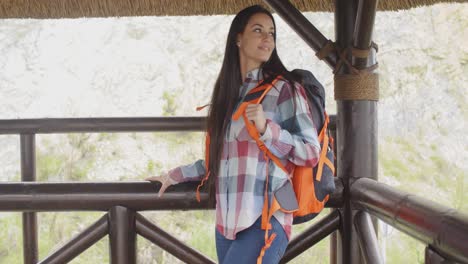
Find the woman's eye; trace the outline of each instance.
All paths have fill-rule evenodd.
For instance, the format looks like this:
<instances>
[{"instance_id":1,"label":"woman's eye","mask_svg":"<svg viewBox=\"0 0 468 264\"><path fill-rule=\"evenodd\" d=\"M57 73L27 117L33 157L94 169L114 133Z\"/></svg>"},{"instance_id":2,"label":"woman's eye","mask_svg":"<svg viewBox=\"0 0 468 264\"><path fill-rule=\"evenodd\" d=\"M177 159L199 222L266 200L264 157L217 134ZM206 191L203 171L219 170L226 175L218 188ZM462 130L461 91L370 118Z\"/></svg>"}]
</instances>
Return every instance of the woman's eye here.
<instances>
[{"instance_id":1,"label":"woman's eye","mask_svg":"<svg viewBox=\"0 0 468 264\"><path fill-rule=\"evenodd\" d=\"M270 32L269 35L274 36L275 36L275 32Z\"/></svg>"},{"instance_id":2,"label":"woman's eye","mask_svg":"<svg viewBox=\"0 0 468 264\"><path fill-rule=\"evenodd\" d=\"M255 30L254 28L254 32L262 33L260 32L262 32L260 28L256 28Z\"/></svg>"}]
</instances>

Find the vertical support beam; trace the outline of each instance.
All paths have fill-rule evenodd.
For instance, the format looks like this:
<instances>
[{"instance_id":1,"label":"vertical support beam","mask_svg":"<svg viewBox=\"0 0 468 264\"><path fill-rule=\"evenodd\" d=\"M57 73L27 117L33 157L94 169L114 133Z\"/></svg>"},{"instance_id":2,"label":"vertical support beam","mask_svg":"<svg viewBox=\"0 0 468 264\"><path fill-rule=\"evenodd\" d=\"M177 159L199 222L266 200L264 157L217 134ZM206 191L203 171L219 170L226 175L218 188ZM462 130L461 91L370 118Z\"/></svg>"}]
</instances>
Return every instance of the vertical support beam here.
<instances>
[{"instance_id":1,"label":"vertical support beam","mask_svg":"<svg viewBox=\"0 0 468 264\"><path fill-rule=\"evenodd\" d=\"M25 264L32 264L38 262L38 252L37 217L36 213L32 212L22 213L23 235L23 258ZM35 134L20 134L21 172L21 181L36 181L35 158Z\"/></svg>"},{"instance_id":2,"label":"vertical support beam","mask_svg":"<svg viewBox=\"0 0 468 264\"><path fill-rule=\"evenodd\" d=\"M347 263L354 264L363 262L358 246L356 230L353 225L355 213L349 195L349 188L355 180L361 177L366 177L377 179L377 101L361 97L350 98L344 97L338 97L336 93L337 103L337 118L338 166L337 172L344 182L345 192L343 212L343 223L341 233L341 254L338 263ZM377 3L377 0L336 0L335 16L336 28L336 42L339 47L350 50L354 47L360 50L367 50L370 46ZM335 85L339 83L341 87L334 87L342 91L360 91L370 90L374 92L379 88L372 83L372 87L356 86L362 78L368 79L367 74L355 73L367 67L369 61L373 59L368 55L359 54L359 58L352 58L348 51L345 59L351 62L353 69L345 65L335 74ZM336 82L344 78L355 81L346 83Z\"/></svg>"},{"instance_id":3,"label":"vertical support beam","mask_svg":"<svg viewBox=\"0 0 468 264\"><path fill-rule=\"evenodd\" d=\"M350 185L359 177L377 177L377 106L375 101L367 100L348 100L337 98L337 128L338 158L337 175L343 179L345 191L344 204L342 211L343 218L341 232L339 237L341 244L341 252L337 255L338 263L347 263L351 264L364 263L359 249L356 230L353 225L355 212L352 205L349 190ZM335 26L336 42L339 48L349 49L356 46L356 42L359 42L358 46L370 47L373 25L373 19L375 12L375 8L369 8L364 5L375 6L375 0L363 1L359 0L335 0ZM336 74L348 76L353 72L347 65L343 65ZM352 65L358 69L363 69L368 64L359 62ZM345 54L347 60L352 62L351 54ZM339 87L345 90L352 87Z\"/></svg>"},{"instance_id":4,"label":"vertical support beam","mask_svg":"<svg viewBox=\"0 0 468 264\"><path fill-rule=\"evenodd\" d=\"M360 174L355 172L355 157L361 157L355 152L366 149L364 147L357 145L357 136L367 134L355 130L358 125L356 123L357 119L353 112L358 106L354 105L354 101L349 101L337 100L337 176L343 178L344 188L344 205L342 211L342 223L338 237L338 249L336 258L338 264L355 264L362 263L357 239L353 225L353 215L349 193L350 179ZM357 4L357 0L335 0L335 34L336 44L340 47L351 47L354 29ZM336 74L349 74L350 70L347 65L343 65ZM361 160L367 162L367 154ZM360 114L365 109L358 109ZM357 128L359 131L366 128ZM350 55L347 59L351 59Z\"/></svg>"},{"instance_id":5,"label":"vertical support beam","mask_svg":"<svg viewBox=\"0 0 468 264\"><path fill-rule=\"evenodd\" d=\"M377 237L374 228L373 224L369 215L363 211L359 211L355 216L354 222L355 226L358 236L361 252L365 260L365 263L370 264L382 264L384 263L380 253Z\"/></svg>"},{"instance_id":6,"label":"vertical support beam","mask_svg":"<svg viewBox=\"0 0 468 264\"><path fill-rule=\"evenodd\" d=\"M371 44L374 24L378 1L379 0L360 0L358 7L356 22L354 33L354 47L363 50L370 48ZM372 51L367 59L363 58L354 58L353 64L356 68L361 69L366 67L375 63L375 57Z\"/></svg>"},{"instance_id":7,"label":"vertical support beam","mask_svg":"<svg viewBox=\"0 0 468 264\"><path fill-rule=\"evenodd\" d=\"M338 264L338 260L337 258L339 250L338 245L338 233L339 231L337 230L330 235L330 243L329 248L330 260L330 264ZM337 141L336 122L336 115L335 117L331 123L334 125L330 127L331 136L332 136L334 140L333 145L334 143L333 148L335 157L337 157ZM338 160L335 160L335 168L337 168L338 164ZM333 209L331 210L338 211L339 211L339 209Z\"/></svg>"},{"instance_id":8,"label":"vertical support beam","mask_svg":"<svg viewBox=\"0 0 468 264\"><path fill-rule=\"evenodd\" d=\"M336 252L338 251L337 242L337 236L338 231L334 231L330 236L329 255L330 253L330 264L337 264L337 256Z\"/></svg>"},{"instance_id":9,"label":"vertical support beam","mask_svg":"<svg viewBox=\"0 0 468 264\"><path fill-rule=\"evenodd\" d=\"M135 213L127 208L120 206L114 206L109 212L109 232L110 254L110 264L136 264L136 241L135 218Z\"/></svg>"},{"instance_id":10,"label":"vertical support beam","mask_svg":"<svg viewBox=\"0 0 468 264\"><path fill-rule=\"evenodd\" d=\"M354 33L354 47L361 50L366 50L371 47L373 30L378 1L379 0L359 0L359 2ZM377 102L369 101L371 104L370 108L374 116L373 115L374 124L371 124L371 131L373 132L375 143L369 142L370 150L372 154L372 161L370 164L371 168L368 170L371 174L363 176L377 180L378 175L377 174L378 159L377 155L378 151L377 147L378 147L377 133L378 129L377 118ZM358 69L363 69L376 63L375 53L371 50L367 58L353 57L353 61L352 64ZM378 235L378 222L375 217L371 217L376 235Z\"/></svg>"}]
</instances>

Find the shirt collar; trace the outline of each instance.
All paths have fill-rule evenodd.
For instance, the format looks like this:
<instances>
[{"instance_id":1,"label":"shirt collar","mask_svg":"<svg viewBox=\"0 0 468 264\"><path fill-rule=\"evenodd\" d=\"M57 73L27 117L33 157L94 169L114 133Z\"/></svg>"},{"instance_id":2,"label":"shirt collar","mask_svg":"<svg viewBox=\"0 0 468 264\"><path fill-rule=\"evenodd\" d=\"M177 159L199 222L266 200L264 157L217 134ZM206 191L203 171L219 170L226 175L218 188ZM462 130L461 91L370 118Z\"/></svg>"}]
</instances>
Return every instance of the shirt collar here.
<instances>
[{"instance_id":1,"label":"shirt collar","mask_svg":"<svg viewBox=\"0 0 468 264\"><path fill-rule=\"evenodd\" d=\"M262 71L262 69L261 68L257 68L252 70L248 72L247 71L245 82L252 83L250 82L254 82L256 83L263 78Z\"/></svg>"},{"instance_id":2,"label":"shirt collar","mask_svg":"<svg viewBox=\"0 0 468 264\"><path fill-rule=\"evenodd\" d=\"M247 72L246 77L240 88L240 91L239 98L243 98L246 94L258 84L259 80L259 79L263 78L262 72L261 68L257 68Z\"/></svg>"}]
</instances>

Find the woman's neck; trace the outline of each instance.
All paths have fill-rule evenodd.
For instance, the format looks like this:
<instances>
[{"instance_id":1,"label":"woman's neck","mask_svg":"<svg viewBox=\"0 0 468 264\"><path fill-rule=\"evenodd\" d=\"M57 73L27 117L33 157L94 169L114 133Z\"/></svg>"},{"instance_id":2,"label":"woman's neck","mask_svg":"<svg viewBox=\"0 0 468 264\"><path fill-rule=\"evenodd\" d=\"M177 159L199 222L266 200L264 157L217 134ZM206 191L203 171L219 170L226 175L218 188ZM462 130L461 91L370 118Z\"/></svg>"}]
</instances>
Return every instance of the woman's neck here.
<instances>
[{"instance_id":1,"label":"woman's neck","mask_svg":"<svg viewBox=\"0 0 468 264\"><path fill-rule=\"evenodd\" d=\"M247 73L255 69L260 68L260 64L252 62L253 61L243 61L241 56L240 61L240 69L242 80L242 82L244 82L246 78Z\"/></svg>"}]
</instances>

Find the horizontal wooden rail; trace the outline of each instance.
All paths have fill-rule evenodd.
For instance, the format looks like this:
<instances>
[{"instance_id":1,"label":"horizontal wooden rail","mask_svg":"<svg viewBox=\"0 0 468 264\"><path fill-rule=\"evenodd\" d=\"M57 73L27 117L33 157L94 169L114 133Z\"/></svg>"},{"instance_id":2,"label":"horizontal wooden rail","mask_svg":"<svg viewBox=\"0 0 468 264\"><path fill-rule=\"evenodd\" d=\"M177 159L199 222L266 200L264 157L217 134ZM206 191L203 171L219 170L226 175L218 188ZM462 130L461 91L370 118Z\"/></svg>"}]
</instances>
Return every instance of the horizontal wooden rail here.
<instances>
[{"instance_id":1,"label":"horizontal wooden rail","mask_svg":"<svg viewBox=\"0 0 468 264\"><path fill-rule=\"evenodd\" d=\"M179 184L169 187L165 194L159 198L157 192L161 184L157 183L143 182L102 182L98 183L92 182L43 183L39 182L31 183L4 183L0 184L0 211L21 211L25 212L42 211L108 211L113 207L118 205L126 207L136 211L147 210L185 210L208 209L207 199L208 197L207 193L201 193L201 203L196 202L195 193L197 182Z\"/></svg>"},{"instance_id":2,"label":"horizontal wooden rail","mask_svg":"<svg viewBox=\"0 0 468 264\"><path fill-rule=\"evenodd\" d=\"M182 183L169 187L166 192L162 197L158 197L157 192L160 187L160 183L151 183L143 182L102 182L98 183L92 182L85 183L81 182L53 183L32 182L10 183L0 183L0 211L17 211L28 212L51 211L106 211L115 206L123 206L136 211L149 210L183 210L214 209L208 205L208 195L205 191L201 193L201 203L197 202L195 195L195 191L199 182ZM341 204L342 198L342 186L341 181L335 180L337 187L335 192L331 197L327 204L328 207L337 207Z\"/></svg>"},{"instance_id":3,"label":"horizontal wooden rail","mask_svg":"<svg viewBox=\"0 0 468 264\"><path fill-rule=\"evenodd\" d=\"M112 132L135 132L174 131L200 131L204 130L206 117L131 117L125 118L121 117L115 118L57 118L35 119L0 120L0 134L17 134L26 133L30 134L55 133Z\"/></svg>"},{"instance_id":4,"label":"horizontal wooden rail","mask_svg":"<svg viewBox=\"0 0 468 264\"><path fill-rule=\"evenodd\" d=\"M429 245L440 253L441 255L449 260L458 261L462 263L468 263L468 215L463 214L451 208L446 207L426 199L398 190L387 185L367 178L360 178L353 183L350 188L351 198L355 205L384 221L390 225L415 238Z\"/></svg>"},{"instance_id":5,"label":"horizontal wooden rail","mask_svg":"<svg viewBox=\"0 0 468 264\"><path fill-rule=\"evenodd\" d=\"M40 134L63 133L79 133L112 132L146 132L169 131L203 131L205 127L206 117L116 117L114 118L56 118L34 119L16 119L0 120L0 134ZM332 115L330 118L330 124L329 126L331 130L335 129L336 116Z\"/></svg>"}]
</instances>

